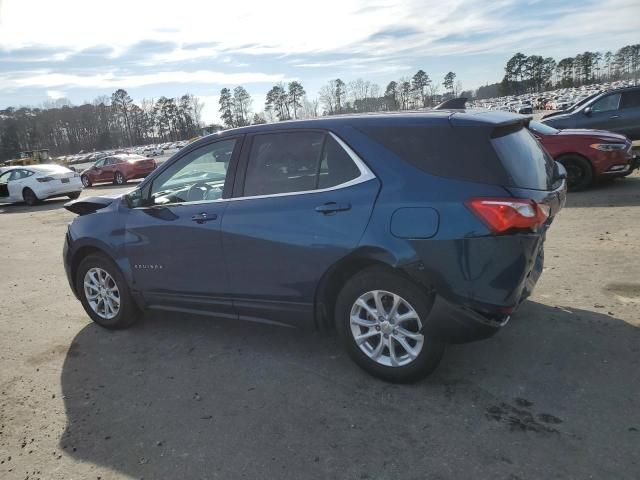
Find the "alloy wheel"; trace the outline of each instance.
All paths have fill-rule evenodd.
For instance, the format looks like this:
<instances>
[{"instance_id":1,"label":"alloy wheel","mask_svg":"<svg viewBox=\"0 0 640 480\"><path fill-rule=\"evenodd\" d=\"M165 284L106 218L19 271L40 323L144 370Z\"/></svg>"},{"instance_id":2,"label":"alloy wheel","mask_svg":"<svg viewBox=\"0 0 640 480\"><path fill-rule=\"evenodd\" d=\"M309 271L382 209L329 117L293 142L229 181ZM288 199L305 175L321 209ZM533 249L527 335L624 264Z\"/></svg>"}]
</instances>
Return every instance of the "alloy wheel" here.
<instances>
[{"instance_id":1,"label":"alloy wheel","mask_svg":"<svg viewBox=\"0 0 640 480\"><path fill-rule=\"evenodd\" d=\"M374 290L362 294L353 304L350 315L350 322L351 332L354 340L362 352L375 362L384 366L397 367L408 365L416 359L422 350L424 343L421 320L415 309L404 299L398 295L384 290Z\"/></svg>"},{"instance_id":2,"label":"alloy wheel","mask_svg":"<svg viewBox=\"0 0 640 480\"><path fill-rule=\"evenodd\" d=\"M117 315L120 309L121 298L117 284L111 275L105 270L99 267L95 267L88 270L84 277L84 292L88 303L92 310L99 316L104 319L112 319Z\"/></svg>"}]
</instances>

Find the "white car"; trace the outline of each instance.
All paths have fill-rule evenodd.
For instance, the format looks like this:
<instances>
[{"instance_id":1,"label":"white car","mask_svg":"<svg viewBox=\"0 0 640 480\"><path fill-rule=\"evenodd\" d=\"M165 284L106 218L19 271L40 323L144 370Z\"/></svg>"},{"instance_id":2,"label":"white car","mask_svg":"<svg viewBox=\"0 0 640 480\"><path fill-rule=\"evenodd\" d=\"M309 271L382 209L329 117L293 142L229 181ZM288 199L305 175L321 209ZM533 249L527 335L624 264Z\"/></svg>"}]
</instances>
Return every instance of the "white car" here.
<instances>
[{"instance_id":1,"label":"white car","mask_svg":"<svg viewBox=\"0 0 640 480\"><path fill-rule=\"evenodd\" d=\"M79 174L63 166L52 164L41 164L39 165L17 166L6 168L0 175L0 202L5 203L25 202L29 205L34 205L47 198L65 196L74 199L78 198L83 187Z\"/></svg>"},{"instance_id":2,"label":"white car","mask_svg":"<svg viewBox=\"0 0 640 480\"><path fill-rule=\"evenodd\" d=\"M148 156L146 157L159 156L164 154L164 150L159 147L148 147L150 148L145 148L143 151L143 155Z\"/></svg>"}]
</instances>

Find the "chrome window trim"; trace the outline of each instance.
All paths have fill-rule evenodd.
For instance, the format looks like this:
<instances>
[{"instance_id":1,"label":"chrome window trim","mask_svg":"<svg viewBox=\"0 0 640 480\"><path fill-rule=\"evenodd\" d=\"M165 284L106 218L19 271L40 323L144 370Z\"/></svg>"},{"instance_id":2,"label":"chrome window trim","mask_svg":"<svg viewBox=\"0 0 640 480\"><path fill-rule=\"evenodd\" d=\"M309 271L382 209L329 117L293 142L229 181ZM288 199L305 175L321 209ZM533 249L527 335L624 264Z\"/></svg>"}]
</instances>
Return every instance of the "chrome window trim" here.
<instances>
[{"instance_id":1,"label":"chrome window trim","mask_svg":"<svg viewBox=\"0 0 640 480\"><path fill-rule=\"evenodd\" d=\"M359 156L341 139L332 132L327 132L340 146L348 155L356 165L360 172L359 176L347 182L330 187L319 189L271 194L250 196L234 197L224 200L233 201L238 201L252 199L274 198L287 196L326 192L350 187L376 178L373 173Z\"/></svg>"},{"instance_id":2,"label":"chrome window trim","mask_svg":"<svg viewBox=\"0 0 640 480\"><path fill-rule=\"evenodd\" d=\"M208 204L235 201L241 201L253 199L260 199L271 198L327 192L350 187L362 183L375 179L376 177L366 164L346 143L332 132L327 132L340 146L348 155L358 168L360 172L359 176L347 182L327 188L301 191L251 196L233 197L224 199L210 200L205 200L190 202L181 202L155 205L144 207L136 207L136 209L145 208L167 207L174 206Z\"/></svg>"}]
</instances>

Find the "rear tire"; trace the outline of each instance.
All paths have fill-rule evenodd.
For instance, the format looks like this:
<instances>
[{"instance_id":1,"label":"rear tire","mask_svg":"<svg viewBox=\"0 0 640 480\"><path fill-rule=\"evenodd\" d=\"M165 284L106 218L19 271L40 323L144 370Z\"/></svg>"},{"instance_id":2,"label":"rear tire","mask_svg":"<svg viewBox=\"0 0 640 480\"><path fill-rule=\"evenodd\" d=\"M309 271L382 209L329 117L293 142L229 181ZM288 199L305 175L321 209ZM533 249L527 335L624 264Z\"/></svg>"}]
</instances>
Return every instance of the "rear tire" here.
<instances>
[{"instance_id":1,"label":"rear tire","mask_svg":"<svg viewBox=\"0 0 640 480\"><path fill-rule=\"evenodd\" d=\"M126 183L126 179L124 175L120 172L119 171L115 173L114 178L114 184L119 185L123 185Z\"/></svg>"},{"instance_id":2,"label":"rear tire","mask_svg":"<svg viewBox=\"0 0 640 480\"><path fill-rule=\"evenodd\" d=\"M82 183L85 188L91 187L92 183L88 176L84 175L82 175L81 178Z\"/></svg>"},{"instance_id":3,"label":"rear tire","mask_svg":"<svg viewBox=\"0 0 640 480\"><path fill-rule=\"evenodd\" d=\"M80 197L81 193L80 191L76 191L78 192L73 192L67 195L69 199L74 200Z\"/></svg>"},{"instance_id":4,"label":"rear tire","mask_svg":"<svg viewBox=\"0 0 640 480\"><path fill-rule=\"evenodd\" d=\"M75 282L78 295L85 310L94 322L107 329L125 329L137 321L141 313L132 298L127 284L119 269L112 260L102 254L90 254L82 260L77 270Z\"/></svg>"},{"instance_id":5,"label":"rear tire","mask_svg":"<svg viewBox=\"0 0 640 480\"><path fill-rule=\"evenodd\" d=\"M570 191L581 191L591 186L593 182L593 171L590 162L583 157L576 155L568 155L556 160L564 166L567 171L567 186Z\"/></svg>"},{"instance_id":6,"label":"rear tire","mask_svg":"<svg viewBox=\"0 0 640 480\"><path fill-rule=\"evenodd\" d=\"M23 191L23 199L26 204L30 206L34 206L40 202L40 200L34 192L29 188L25 188Z\"/></svg>"},{"instance_id":7,"label":"rear tire","mask_svg":"<svg viewBox=\"0 0 640 480\"><path fill-rule=\"evenodd\" d=\"M429 293L409 280L384 267L369 267L358 273L346 282L337 299L335 313L336 326L343 346L355 363L372 375L387 381L400 383L411 382L424 378L436 369L444 353L445 343L434 335L428 321L428 317L433 304L433 299ZM378 299L384 313L379 316ZM397 306L394 314L393 306L397 301Z\"/></svg>"}]
</instances>

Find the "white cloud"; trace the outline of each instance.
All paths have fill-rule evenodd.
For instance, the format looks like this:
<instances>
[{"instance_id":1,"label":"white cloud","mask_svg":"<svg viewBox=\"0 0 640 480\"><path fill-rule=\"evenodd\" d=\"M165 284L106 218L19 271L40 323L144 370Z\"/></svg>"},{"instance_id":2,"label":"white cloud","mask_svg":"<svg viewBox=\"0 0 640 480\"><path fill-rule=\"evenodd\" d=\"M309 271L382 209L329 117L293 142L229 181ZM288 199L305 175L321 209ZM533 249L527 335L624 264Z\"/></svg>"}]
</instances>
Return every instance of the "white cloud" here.
<instances>
[{"instance_id":1,"label":"white cloud","mask_svg":"<svg viewBox=\"0 0 640 480\"><path fill-rule=\"evenodd\" d=\"M256 72L227 73L207 70L200 70L191 72L179 71L163 71L149 74L121 75L112 72L88 75L67 74L43 70L27 71L4 74L0 74L0 84L6 89L31 87L48 88L66 86L64 87L89 88L132 88L160 84L211 84L220 85L286 81L286 77L281 74L268 74Z\"/></svg>"},{"instance_id":2,"label":"white cloud","mask_svg":"<svg viewBox=\"0 0 640 480\"><path fill-rule=\"evenodd\" d=\"M53 100L56 100L65 97L65 93L59 90L47 90L46 93L49 98Z\"/></svg>"},{"instance_id":3,"label":"white cloud","mask_svg":"<svg viewBox=\"0 0 640 480\"><path fill-rule=\"evenodd\" d=\"M637 0L605 0L583 9L578 6L570 8L550 4L532 6L515 0L496 0L489 2L469 0L379 0L373 7L370 0L324 0L319 8L307 10L299 0L280 0L274 3L261 0L238 0L229 8L222 9L220 2L203 2L199 0L157 0L151 1L111 0L107 2L80 0L4 0L0 4L0 45L7 50L28 47L48 47L75 51L96 46L110 46L118 55L136 43L150 39L175 43L180 46L170 53L152 57L151 61L174 62L198 58L216 57L220 52L237 51L256 54L267 53L283 53L287 54L369 50L381 54L411 50L431 55L433 46L439 54L458 54L456 43L433 45L433 41L453 35L493 32L494 38L501 37L503 47L511 43L508 32L522 32L535 25L536 11L529 15L527 10L544 8L548 11L558 11L557 22L550 21L554 33L560 29L563 36L587 35L585 31L608 32L624 32L630 38L636 32ZM361 42L379 32L398 28L419 30L420 36L407 43L390 35L365 44ZM500 42L471 41L463 43L467 50L471 43L478 47L501 48ZM218 45L214 47L185 48L185 45L204 42ZM533 31L534 35L546 34L554 41L545 28ZM518 14L504 15L516 5Z\"/></svg>"}]
</instances>

